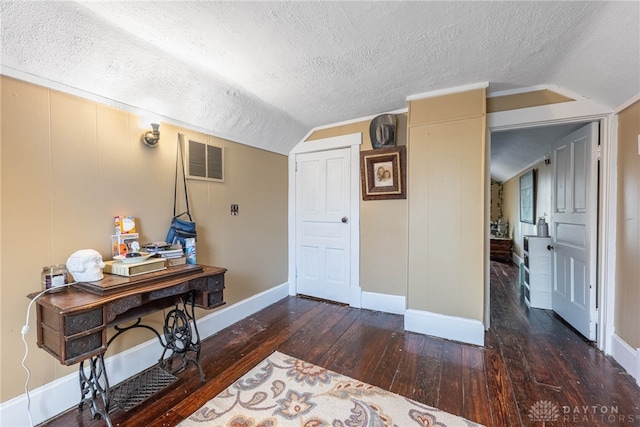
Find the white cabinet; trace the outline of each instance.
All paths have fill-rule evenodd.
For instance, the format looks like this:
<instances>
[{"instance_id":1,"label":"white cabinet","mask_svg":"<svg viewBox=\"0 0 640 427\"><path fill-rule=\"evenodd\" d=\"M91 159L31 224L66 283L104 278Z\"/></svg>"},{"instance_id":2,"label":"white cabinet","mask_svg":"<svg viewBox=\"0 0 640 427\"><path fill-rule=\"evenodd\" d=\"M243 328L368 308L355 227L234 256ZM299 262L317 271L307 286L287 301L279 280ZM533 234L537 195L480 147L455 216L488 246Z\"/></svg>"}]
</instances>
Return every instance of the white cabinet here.
<instances>
[{"instance_id":1,"label":"white cabinet","mask_svg":"<svg viewBox=\"0 0 640 427\"><path fill-rule=\"evenodd\" d=\"M550 237L524 236L523 254L524 256L524 289L525 301L529 307L548 309L552 309L551 296L551 252L547 247L552 244Z\"/></svg>"}]
</instances>

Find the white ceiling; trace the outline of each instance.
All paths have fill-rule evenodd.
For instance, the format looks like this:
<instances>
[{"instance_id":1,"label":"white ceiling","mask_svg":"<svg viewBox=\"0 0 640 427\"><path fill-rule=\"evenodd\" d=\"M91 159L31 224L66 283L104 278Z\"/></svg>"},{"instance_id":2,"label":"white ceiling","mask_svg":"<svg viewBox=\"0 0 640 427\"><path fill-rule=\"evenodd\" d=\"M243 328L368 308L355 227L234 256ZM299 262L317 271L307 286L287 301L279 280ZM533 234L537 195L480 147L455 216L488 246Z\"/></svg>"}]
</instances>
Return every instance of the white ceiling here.
<instances>
[{"instance_id":1,"label":"white ceiling","mask_svg":"<svg viewBox=\"0 0 640 427\"><path fill-rule=\"evenodd\" d=\"M216 2L210 1L36 2L0 0L2 74L96 95L202 131L275 152L287 153L311 128L406 108L406 96L487 81L492 92L543 85L557 86L613 109L640 92L640 2L483 2L380 1L376 2Z\"/></svg>"}]
</instances>

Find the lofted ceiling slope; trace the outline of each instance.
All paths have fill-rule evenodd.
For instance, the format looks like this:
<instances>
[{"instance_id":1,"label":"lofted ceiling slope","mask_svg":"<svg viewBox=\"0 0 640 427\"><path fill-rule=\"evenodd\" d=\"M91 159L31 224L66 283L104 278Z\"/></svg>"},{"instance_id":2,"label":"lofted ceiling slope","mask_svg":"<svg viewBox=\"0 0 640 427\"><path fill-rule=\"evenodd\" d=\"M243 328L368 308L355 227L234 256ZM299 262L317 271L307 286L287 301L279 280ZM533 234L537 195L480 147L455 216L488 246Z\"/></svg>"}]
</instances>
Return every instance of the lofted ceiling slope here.
<instances>
[{"instance_id":1,"label":"lofted ceiling slope","mask_svg":"<svg viewBox=\"0 0 640 427\"><path fill-rule=\"evenodd\" d=\"M285 155L311 128L406 108L406 96L486 81L493 92L542 85L556 85L613 109L640 92L640 4L636 2L430 2L338 2L320 1L314 2L52 1L30 2L1 0L2 73L60 85L154 113L206 132Z\"/></svg>"}]
</instances>

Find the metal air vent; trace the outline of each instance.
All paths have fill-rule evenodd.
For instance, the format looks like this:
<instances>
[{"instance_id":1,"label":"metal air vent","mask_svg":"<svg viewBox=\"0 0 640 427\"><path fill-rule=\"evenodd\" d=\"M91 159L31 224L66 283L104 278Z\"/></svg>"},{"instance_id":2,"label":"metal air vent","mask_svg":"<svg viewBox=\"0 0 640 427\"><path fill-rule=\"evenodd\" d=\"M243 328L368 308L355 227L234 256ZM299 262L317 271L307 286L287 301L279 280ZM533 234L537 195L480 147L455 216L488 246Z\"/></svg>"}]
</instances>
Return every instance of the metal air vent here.
<instances>
[{"instance_id":1,"label":"metal air vent","mask_svg":"<svg viewBox=\"0 0 640 427\"><path fill-rule=\"evenodd\" d=\"M224 154L223 147L204 143L189 139L186 149L187 159L187 178L220 182L224 182Z\"/></svg>"}]
</instances>

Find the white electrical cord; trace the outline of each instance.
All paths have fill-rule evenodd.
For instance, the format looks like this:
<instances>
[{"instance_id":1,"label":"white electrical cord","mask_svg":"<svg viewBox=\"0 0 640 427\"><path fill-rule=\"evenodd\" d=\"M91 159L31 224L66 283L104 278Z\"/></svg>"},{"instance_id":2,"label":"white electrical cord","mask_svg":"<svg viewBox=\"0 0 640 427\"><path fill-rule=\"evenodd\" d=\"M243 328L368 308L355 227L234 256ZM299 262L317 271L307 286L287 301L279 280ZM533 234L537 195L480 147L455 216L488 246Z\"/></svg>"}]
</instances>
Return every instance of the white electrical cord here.
<instances>
[{"instance_id":1,"label":"white electrical cord","mask_svg":"<svg viewBox=\"0 0 640 427\"><path fill-rule=\"evenodd\" d=\"M74 282L66 284L47 289L41 292L31 300L28 306L26 313L26 320L25 324L22 328L21 333L23 344L24 342L25 350L24 356L21 362L22 366L25 370L27 372L27 376L24 387L27 400L27 409L29 421L29 425L33 427L33 423L31 411L30 406L31 403L28 385L30 379L31 373L25 362L28 355L28 344L25 338L26 335L29 331L29 323L30 311L33 304L44 294L55 290L56 291L60 290L61 287L69 286L78 282Z\"/></svg>"}]
</instances>

